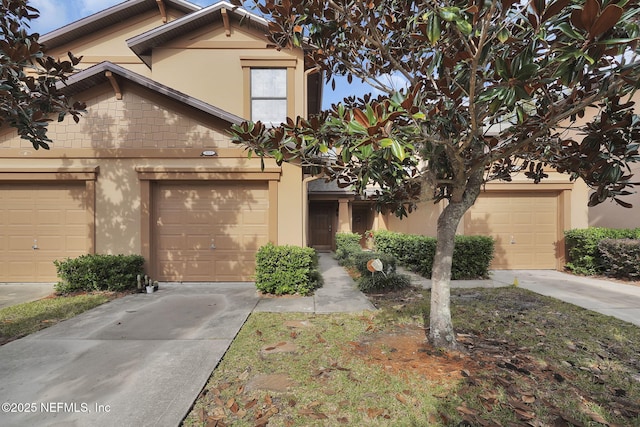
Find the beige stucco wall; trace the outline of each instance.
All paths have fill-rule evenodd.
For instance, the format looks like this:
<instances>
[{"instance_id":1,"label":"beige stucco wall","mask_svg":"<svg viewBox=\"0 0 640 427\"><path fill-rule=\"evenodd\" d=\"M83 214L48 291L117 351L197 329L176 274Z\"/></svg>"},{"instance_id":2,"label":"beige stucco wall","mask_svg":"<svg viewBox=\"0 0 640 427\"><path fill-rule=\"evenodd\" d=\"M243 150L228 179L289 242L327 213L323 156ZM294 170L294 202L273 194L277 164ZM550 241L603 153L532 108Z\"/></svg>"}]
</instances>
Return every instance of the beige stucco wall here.
<instances>
[{"instance_id":1,"label":"beige stucco wall","mask_svg":"<svg viewBox=\"0 0 640 427\"><path fill-rule=\"evenodd\" d=\"M417 205L417 209L410 213L407 217L399 218L394 213L389 213L385 215L385 220L386 228L393 231L402 233L429 236L435 237L437 229L437 220L442 208L442 203L435 204L431 201L422 201Z\"/></svg>"},{"instance_id":2,"label":"beige stucco wall","mask_svg":"<svg viewBox=\"0 0 640 427\"><path fill-rule=\"evenodd\" d=\"M266 67L288 67L293 81L289 81L289 89L287 96L290 100L288 113L292 116L305 114L304 93L304 63L302 51L278 50L267 48L266 40L259 34L252 33L245 29L233 28L231 36L227 37L223 28L218 27L206 32L176 40L167 45L154 49L152 57L152 79L216 106L241 117L249 118L249 85L247 68L258 63Z\"/></svg>"},{"instance_id":3,"label":"beige stucco wall","mask_svg":"<svg viewBox=\"0 0 640 427\"><path fill-rule=\"evenodd\" d=\"M614 200L606 201L594 207L589 208L589 226L599 227L620 228L636 228L640 227L640 184L631 189L627 189L635 194L621 197L622 200L633 205L633 208L625 208L619 205ZM634 175L633 180L640 183L640 164L633 164L631 170Z\"/></svg>"},{"instance_id":4,"label":"beige stucco wall","mask_svg":"<svg viewBox=\"0 0 640 427\"><path fill-rule=\"evenodd\" d=\"M49 134L53 140L50 150L34 150L30 142L20 139L12 129L4 129L0 134L0 171L24 171L35 170L60 171L99 166L95 189L96 195L95 218L96 231L95 248L98 253L141 253L141 186L137 169L200 171L229 171L261 173L260 159L248 159L245 151L231 143L222 122L144 89L134 86L124 87L123 100L116 100L110 86L105 85L86 93L87 113L77 125L71 120L50 123ZM277 216L278 231L276 243L302 245L302 188L300 168L292 165L283 165L277 185L277 206L271 207L271 213ZM201 157L202 149L214 149L220 154L216 157ZM270 170L279 169L273 160L267 160L265 167Z\"/></svg>"},{"instance_id":5,"label":"beige stucco wall","mask_svg":"<svg viewBox=\"0 0 640 427\"><path fill-rule=\"evenodd\" d=\"M58 47L47 52L49 55L63 59L68 59L67 52L72 52L76 57L83 56L81 62L77 65L77 69L85 69L91 66L104 61L110 61L147 77L151 77L151 71L127 46L126 40L162 25L163 21L158 9L134 16L129 19L113 25L105 29L93 33L89 36L77 40L72 43ZM167 13L169 22L184 15L178 11L170 9Z\"/></svg>"}]
</instances>

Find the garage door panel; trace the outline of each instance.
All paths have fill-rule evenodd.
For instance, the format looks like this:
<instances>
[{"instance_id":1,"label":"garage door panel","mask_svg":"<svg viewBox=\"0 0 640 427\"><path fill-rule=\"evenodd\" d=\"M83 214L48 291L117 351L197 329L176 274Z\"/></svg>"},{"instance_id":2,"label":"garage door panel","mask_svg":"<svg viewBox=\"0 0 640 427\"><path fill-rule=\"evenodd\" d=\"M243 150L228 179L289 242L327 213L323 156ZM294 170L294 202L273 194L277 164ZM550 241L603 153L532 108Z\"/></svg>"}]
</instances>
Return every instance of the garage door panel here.
<instances>
[{"instance_id":1,"label":"garage door panel","mask_svg":"<svg viewBox=\"0 0 640 427\"><path fill-rule=\"evenodd\" d=\"M255 268L255 253L261 245L267 243L269 210L268 184L264 182L230 182L211 181L207 182L161 182L154 187L154 237L157 256L159 280L190 281L250 281ZM211 249L212 238L216 249ZM170 257L171 263L162 259Z\"/></svg>"},{"instance_id":2,"label":"garage door panel","mask_svg":"<svg viewBox=\"0 0 640 427\"><path fill-rule=\"evenodd\" d=\"M478 199L467 215L465 223L465 234L487 235L496 239L495 248L495 255L491 267L495 269L556 269L556 246L558 237L558 197L557 193L525 192L520 193L484 193Z\"/></svg>"},{"instance_id":3,"label":"garage door panel","mask_svg":"<svg viewBox=\"0 0 640 427\"><path fill-rule=\"evenodd\" d=\"M51 282L58 281L53 260L74 257L87 253L90 241L85 206L85 182L61 183L0 183L0 254L1 273L0 282ZM37 244L38 250L32 247Z\"/></svg>"}]
</instances>

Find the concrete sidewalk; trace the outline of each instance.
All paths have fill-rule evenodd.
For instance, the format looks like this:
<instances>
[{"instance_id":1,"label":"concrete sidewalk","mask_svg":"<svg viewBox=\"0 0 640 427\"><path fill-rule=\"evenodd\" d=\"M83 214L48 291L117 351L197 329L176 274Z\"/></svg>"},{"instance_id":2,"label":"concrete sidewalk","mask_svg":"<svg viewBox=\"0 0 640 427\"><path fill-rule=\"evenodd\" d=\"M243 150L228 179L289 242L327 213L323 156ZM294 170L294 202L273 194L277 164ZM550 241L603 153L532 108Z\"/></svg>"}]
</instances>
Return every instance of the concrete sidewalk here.
<instances>
[{"instance_id":1,"label":"concrete sidewalk","mask_svg":"<svg viewBox=\"0 0 640 427\"><path fill-rule=\"evenodd\" d=\"M634 284L574 275L553 270L492 270L490 280L456 280L451 283L451 288L497 287L514 285L517 279L518 286L540 294L552 297L572 304L626 321L640 326L640 283ZM430 290L431 281L403 269L401 272L410 276L413 284Z\"/></svg>"}]
</instances>

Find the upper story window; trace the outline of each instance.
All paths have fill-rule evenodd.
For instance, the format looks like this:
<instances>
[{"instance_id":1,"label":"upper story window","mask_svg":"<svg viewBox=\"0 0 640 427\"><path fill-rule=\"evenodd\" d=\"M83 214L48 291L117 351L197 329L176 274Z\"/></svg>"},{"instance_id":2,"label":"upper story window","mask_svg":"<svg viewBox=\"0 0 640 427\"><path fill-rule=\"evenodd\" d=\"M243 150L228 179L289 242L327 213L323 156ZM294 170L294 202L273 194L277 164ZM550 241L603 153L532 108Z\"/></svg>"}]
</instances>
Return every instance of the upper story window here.
<instances>
[{"instance_id":1,"label":"upper story window","mask_svg":"<svg viewBox=\"0 0 640 427\"><path fill-rule=\"evenodd\" d=\"M287 68L251 68L250 78L251 106L251 120L255 122L260 121L268 125L275 126L286 121L288 104L287 99Z\"/></svg>"}]
</instances>

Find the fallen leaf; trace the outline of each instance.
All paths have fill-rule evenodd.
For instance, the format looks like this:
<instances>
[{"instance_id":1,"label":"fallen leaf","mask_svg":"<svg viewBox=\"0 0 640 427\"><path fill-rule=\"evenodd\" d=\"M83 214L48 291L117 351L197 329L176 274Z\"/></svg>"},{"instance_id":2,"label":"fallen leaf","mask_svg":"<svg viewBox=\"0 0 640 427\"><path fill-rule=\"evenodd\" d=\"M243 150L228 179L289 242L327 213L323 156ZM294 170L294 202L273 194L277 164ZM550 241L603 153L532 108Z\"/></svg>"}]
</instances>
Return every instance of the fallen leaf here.
<instances>
[{"instance_id":1,"label":"fallen leaf","mask_svg":"<svg viewBox=\"0 0 640 427\"><path fill-rule=\"evenodd\" d=\"M257 403L257 399L253 399L244 404L244 407L245 409L249 409L256 405Z\"/></svg>"},{"instance_id":2,"label":"fallen leaf","mask_svg":"<svg viewBox=\"0 0 640 427\"><path fill-rule=\"evenodd\" d=\"M368 417L372 419L378 418L384 414L384 410L383 409L375 408L367 408L366 412Z\"/></svg>"},{"instance_id":3,"label":"fallen leaf","mask_svg":"<svg viewBox=\"0 0 640 427\"><path fill-rule=\"evenodd\" d=\"M477 415L477 411L473 409L469 408L465 405L460 405L455 409L464 414L471 415Z\"/></svg>"},{"instance_id":4,"label":"fallen leaf","mask_svg":"<svg viewBox=\"0 0 640 427\"><path fill-rule=\"evenodd\" d=\"M349 419L346 417L338 417L337 420L340 424L349 424Z\"/></svg>"},{"instance_id":5,"label":"fallen leaf","mask_svg":"<svg viewBox=\"0 0 640 427\"><path fill-rule=\"evenodd\" d=\"M536 400L535 395L531 394L524 394L521 396L521 400L525 403L530 404L535 402Z\"/></svg>"},{"instance_id":6,"label":"fallen leaf","mask_svg":"<svg viewBox=\"0 0 640 427\"><path fill-rule=\"evenodd\" d=\"M396 393L395 397L396 397L397 400L404 404L408 403L407 402L407 398L400 393Z\"/></svg>"}]
</instances>

